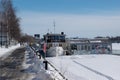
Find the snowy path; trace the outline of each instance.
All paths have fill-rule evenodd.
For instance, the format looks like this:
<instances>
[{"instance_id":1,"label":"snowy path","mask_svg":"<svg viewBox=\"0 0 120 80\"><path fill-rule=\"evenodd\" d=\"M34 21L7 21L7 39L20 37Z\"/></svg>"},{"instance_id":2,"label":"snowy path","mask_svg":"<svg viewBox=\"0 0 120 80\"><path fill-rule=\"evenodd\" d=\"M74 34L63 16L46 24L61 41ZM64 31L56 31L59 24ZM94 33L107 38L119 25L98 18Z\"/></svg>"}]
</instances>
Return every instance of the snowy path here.
<instances>
[{"instance_id":1,"label":"snowy path","mask_svg":"<svg viewBox=\"0 0 120 80\"><path fill-rule=\"evenodd\" d=\"M10 55L3 60L1 57L0 62L0 80L20 80L18 79L23 80L27 80L25 79L27 75L28 74L22 73L24 72L21 72L22 67L21 66L24 59L24 56L25 52L24 54L25 48L19 48L15 50L10 54L9 52Z\"/></svg>"},{"instance_id":2,"label":"snowy path","mask_svg":"<svg viewBox=\"0 0 120 80\"><path fill-rule=\"evenodd\" d=\"M23 72L27 73L28 74L29 74L27 79L24 80L53 80L51 77L49 72L44 69L44 67L43 60L39 59L37 55L36 56L36 52L35 54L34 52L28 45L26 48L25 54L25 58L22 66L23 68Z\"/></svg>"},{"instance_id":3,"label":"snowy path","mask_svg":"<svg viewBox=\"0 0 120 80\"><path fill-rule=\"evenodd\" d=\"M52 64L69 80L120 80L120 66L119 68L120 64L120 56L108 55L77 55L75 56L64 56L51 58L47 58L48 61Z\"/></svg>"}]
</instances>

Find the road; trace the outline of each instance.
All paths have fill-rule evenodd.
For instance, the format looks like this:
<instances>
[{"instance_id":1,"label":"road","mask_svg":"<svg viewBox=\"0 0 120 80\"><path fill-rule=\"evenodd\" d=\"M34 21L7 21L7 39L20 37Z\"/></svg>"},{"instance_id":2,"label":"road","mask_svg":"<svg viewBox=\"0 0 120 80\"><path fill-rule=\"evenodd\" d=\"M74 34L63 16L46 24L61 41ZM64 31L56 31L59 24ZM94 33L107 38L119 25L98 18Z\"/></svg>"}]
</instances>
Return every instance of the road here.
<instances>
[{"instance_id":1,"label":"road","mask_svg":"<svg viewBox=\"0 0 120 80\"><path fill-rule=\"evenodd\" d=\"M27 78L27 73L24 73L22 70L22 64L24 60L25 50L25 48L19 48L15 50L10 54L12 55L10 55L6 58L3 60L4 59L0 58L0 80L25 80L26 76Z\"/></svg>"}]
</instances>

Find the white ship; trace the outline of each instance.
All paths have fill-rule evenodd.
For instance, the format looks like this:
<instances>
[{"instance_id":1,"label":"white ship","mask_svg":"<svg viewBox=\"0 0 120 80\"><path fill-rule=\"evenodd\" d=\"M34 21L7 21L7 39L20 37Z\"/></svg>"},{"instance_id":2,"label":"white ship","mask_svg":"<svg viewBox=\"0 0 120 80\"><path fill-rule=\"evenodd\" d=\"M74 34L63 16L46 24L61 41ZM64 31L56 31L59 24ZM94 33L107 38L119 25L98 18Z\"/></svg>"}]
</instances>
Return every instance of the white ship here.
<instances>
[{"instance_id":1,"label":"white ship","mask_svg":"<svg viewBox=\"0 0 120 80\"><path fill-rule=\"evenodd\" d=\"M65 36L64 32L61 32L61 34L54 34L56 33L52 34L48 33L45 35L44 34L44 38L46 45L46 57L52 57L64 55L64 50L66 47L66 43Z\"/></svg>"}]
</instances>

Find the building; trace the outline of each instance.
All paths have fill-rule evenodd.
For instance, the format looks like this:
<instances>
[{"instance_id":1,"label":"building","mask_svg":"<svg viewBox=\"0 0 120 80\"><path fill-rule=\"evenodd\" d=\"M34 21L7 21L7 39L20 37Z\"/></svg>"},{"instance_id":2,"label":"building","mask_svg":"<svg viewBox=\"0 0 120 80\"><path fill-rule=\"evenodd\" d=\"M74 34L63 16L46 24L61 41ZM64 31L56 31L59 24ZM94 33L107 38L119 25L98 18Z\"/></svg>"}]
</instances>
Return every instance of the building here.
<instances>
[{"instance_id":1,"label":"building","mask_svg":"<svg viewBox=\"0 0 120 80\"><path fill-rule=\"evenodd\" d=\"M110 40L110 42L115 43L120 43L120 36L115 36L117 37L112 37L108 40Z\"/></svg>"},{"instance_id":2,"label":"building","mask_svg":"<svg viewBox=\"0 0 120 80\"><path fill-rule=\"evenodd\" d=\"M111 53L112 51L112 44L108 41L107 37L106 39L70 39L69 41L69 45L72 51L78 51L80 55L81 52L81 54L85 53L98 54Z\"/></svg>"}]
</instances>

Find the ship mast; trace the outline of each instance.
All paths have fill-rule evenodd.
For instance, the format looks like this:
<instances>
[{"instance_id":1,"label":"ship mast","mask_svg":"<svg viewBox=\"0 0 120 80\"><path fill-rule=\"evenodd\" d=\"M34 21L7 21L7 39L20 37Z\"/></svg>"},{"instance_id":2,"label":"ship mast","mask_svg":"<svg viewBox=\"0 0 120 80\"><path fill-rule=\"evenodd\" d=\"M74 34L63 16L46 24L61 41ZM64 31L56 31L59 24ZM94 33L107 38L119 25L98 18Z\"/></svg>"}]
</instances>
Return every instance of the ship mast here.
<instances>
[{"instance_id":1,"label":"ship mast","mask_svg":"<svg viewBox=\"0 0 120 80\"><path fill-rule=\"evenodd\" d=\"M56 24L55 23L55 19L53 22L54 30L54 35L55 33L55 28Z\"/></svg>"}]
</instances>

